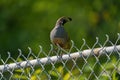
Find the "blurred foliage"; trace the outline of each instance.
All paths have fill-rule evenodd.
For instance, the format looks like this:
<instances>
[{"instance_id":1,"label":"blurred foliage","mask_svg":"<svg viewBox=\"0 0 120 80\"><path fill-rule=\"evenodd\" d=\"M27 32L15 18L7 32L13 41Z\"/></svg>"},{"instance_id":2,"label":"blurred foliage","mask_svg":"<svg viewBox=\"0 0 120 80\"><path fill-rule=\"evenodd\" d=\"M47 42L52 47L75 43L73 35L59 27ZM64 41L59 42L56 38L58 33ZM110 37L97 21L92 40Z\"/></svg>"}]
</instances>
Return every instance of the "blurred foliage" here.
<instances>
[{"instance_id":1,"label":"blurred foliage","mask_svg":"<svg viewBox=\"0 0 120 80\"><path fill-rule=\"evenodd\" d=\"M83 43L82 38L85 38L87 43L90 47L92 47L96 40L95 41L96 36L99 37L100 41L99 43L103 44L104 43L106 39L105 34L108 34L110 37L110 39L114 44L117 38L117 35L120 31L120 5L119 7L120 1L118 0L91 0L93 1L86 0L88 1L82 0L73 1L67 0L52 0L54 1L46 0L0 0L0 50L1 58L5 60L8 55L7 56L7 51L11 51L12 57L16 57L16 53L18 53L17 49L19 48L23 50L23 54L26 55L28 54L27 47L29 46L32 48L34 53L36 54L40 51L39 50L38 46L41 45L46 53L50 50L50 45L51 43L49 39L49 34L51 30L54 26L57 19L62 16L69 16L74 19L73 20L72 22L66 24L65 27L70 37L75 43L75 44L79 49ZM64 76L68 77L70 75L66 73ZM53 73L50 75L54 75L54 71ZM113 75L116 74L115 72Z\"/></svg>"},{"instance_id":2,"label":"blurred foliage","mask_svg":"<svg viewBox=\"0 0 120 80\"><path fill-rule=\"evenodd\" d=\"M106 0L104 1L100 0L86 1L83 0L79 1L71 1L65 0L67 1L62 0L52 1L52 2L48 0L16 0L9 0L11 1L5 0L0 0L0 48L0 52L1 54L5 53L9 51L13 53L19 48L24 49L24 50L29 46L33 48L36 53L38 49L38 45L42 45L45 51L49 51L50 44L49 35L49 34L51 30L54 26L57 19L62 16L69 16L73 18L72 22L65 25L65 27L71 38L79 48L83 42L82 43L82 38L86 39L88 44L91 46L95 43L95 38L97 35L100 39L101 43L105 41L106 37L105 38L105 34L108 34L113 42L115 42L116 38L116 33L120 32L120 9L119 11L120 6L119 5L120 1L115 0L113 1Z\"/></svg>"}]
</instances>

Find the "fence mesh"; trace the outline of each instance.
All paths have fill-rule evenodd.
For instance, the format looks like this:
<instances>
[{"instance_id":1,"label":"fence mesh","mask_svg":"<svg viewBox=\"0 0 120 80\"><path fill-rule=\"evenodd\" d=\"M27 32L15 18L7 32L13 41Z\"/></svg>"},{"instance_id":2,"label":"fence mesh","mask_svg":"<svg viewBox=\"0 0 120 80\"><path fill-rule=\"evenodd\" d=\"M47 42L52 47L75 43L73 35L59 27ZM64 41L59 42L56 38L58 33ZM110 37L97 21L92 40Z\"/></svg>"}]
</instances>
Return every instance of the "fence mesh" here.
<instances>
[{"instance_id":1,"label":"fence mesh","mask_svg":"<svg viewBox=\"0 0 120 80\"><path fill-rule=\"evenodd\" d=\"M51 45L51 48L49 52L44 52L44 51L40 45L39 47L40 49L38 54L34 54L31 48L29 46L28 49L29 51L27 55L23 53L21 49L18 49L19 52L17 56L13 58L10 52L8 52L8 56L6 59L0 58L0 80L49 80L47 79L52 80L109 80L107 79L114 80L120 80L120 44L119 46L120 40L120 36L118 33L118 37L115 43L111 42L108 35L106 35L106 40L103 45L99 43L99 39L97 38L96 37L96 41L92 47L92 48L89 47L84 39L83 40L83 45L79 48L78 48L75 46L73 41L71 41L72 45L70 49L71 50L65 50L61 48L58 45L57 50Z\"/></svg>"}]
</instances>

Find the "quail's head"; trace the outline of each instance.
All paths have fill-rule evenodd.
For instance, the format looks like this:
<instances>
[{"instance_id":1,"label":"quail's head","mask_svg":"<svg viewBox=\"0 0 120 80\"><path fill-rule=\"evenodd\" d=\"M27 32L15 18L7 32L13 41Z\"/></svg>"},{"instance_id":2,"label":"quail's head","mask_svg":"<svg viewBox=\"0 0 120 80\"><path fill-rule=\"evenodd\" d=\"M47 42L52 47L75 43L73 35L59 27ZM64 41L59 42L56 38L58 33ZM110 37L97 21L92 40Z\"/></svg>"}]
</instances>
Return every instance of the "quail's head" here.
<instances>
[{"instance_id":1,"label":"quail's head","mask_svg":"<svg viewBox=\"0 0 120 80\"><path fill-rule=\"evenodd\" d=\"M56 23L56 25L60 24L58 25L63 25L67 22L72 21L72 18L63 16L64 17L59 18Z\"/></svg>"}]
</instances>

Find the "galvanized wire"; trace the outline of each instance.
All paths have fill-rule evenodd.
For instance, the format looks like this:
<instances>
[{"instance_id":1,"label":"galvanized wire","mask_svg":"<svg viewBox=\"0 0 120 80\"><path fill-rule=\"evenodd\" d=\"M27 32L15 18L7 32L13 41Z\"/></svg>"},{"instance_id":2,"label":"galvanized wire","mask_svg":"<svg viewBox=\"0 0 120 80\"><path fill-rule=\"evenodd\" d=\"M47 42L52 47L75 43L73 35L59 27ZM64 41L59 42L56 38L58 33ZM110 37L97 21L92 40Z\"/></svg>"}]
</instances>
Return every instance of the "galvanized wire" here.
<instances>
[{"instance_id":1,"label":"galvanized wire","mask_svg":"<svg viewBox=\"0 0 120 80\"><path fill-rule=\"evenodd\" d=\"M15 60L12 56L11 58L11 52L8 52L8 56L4 61L1 57L0 60L1 63L0 68L0 79L2 80L6 80L11 79L9 80L18 79L16 80L26 79L31 80L52 79L54 78L59 80L64 79L62 80L71 79L83 79L88 80L92 79L97 80L103 79L104 80L108 79L112 80L113 78L118 79L118 78L120 79L117 75L119 75L120 77L120 44L119 46L120 38L120 34L118 34L118 37L114 44L111 42L108 35L106 35L106 39L107 38L103 45L99 43L99 39L100 38L96 37L96 41L92 47L92 48L89 47L86 42L84 38L83 40L83 44L80 49L76 47L73 41L71 41L72 45L70 49L71 50L65 50L58 46L57 48L59 49L55 50L54 49L53 45L51 45L51 48L49 52L47 53L43 51L42 46L39 46L39 53L36 55L35 55L30 47L28 47L29 52L27 56L26 56L23 54L21 49L18 49L19 53ZM87 49L83 50L82 51L83 47L87 47ZM44 57L40 58L41 54L43 55L44 53ZM50 55L54 53L56 55L52 56ZM107 44L108 43L112 46L107 46ZM73 52L73 48L74 50L76 52ZM98 48L95 46L99 46Z\"/></svg>"}]
</instances>

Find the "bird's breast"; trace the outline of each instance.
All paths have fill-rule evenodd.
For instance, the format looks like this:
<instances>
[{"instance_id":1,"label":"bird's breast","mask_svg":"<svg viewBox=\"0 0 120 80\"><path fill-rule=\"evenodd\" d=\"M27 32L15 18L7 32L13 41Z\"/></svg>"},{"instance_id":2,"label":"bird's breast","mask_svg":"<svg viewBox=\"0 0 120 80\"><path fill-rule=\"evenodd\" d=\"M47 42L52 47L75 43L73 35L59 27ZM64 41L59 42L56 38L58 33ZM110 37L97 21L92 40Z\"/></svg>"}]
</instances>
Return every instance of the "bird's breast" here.
<instances>
[{"instance_id":1,"label":"bird's breast","mask_svg":"<svg viewBox=\"0 0 120 80\"><path fill-rule=\"evenodd\" d=\"M64 38L68 35L67 34L63 27L57 27L59 28L54 28L51 32L51 36L57 38L57 37Z\"/></svg>"},{"instance_id":2,"label":"bird's breast","mask_svg":"<svg viewBox=\"0 0 120 80\"><path fill-rule=\"evenodd\" d=\"M60 47L65 48L69 48L69 39L67 33L63 27L56 27L51 31L50 36L51 42L56 45L58 44Z\"/></svg>"}]
</instances>

